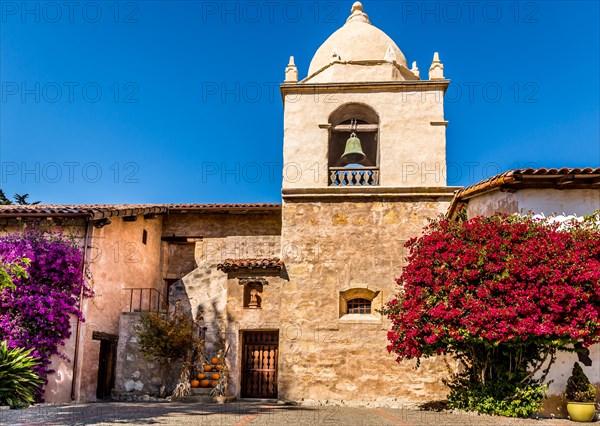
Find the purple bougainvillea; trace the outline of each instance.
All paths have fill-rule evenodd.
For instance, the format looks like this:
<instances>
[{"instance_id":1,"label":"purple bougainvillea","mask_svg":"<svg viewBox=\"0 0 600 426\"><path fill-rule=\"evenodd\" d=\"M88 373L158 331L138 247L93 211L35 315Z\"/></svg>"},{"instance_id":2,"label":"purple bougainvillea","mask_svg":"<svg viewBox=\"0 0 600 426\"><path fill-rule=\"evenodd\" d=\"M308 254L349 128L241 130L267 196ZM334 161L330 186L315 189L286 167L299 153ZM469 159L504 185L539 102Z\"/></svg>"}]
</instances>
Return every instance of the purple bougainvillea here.
<instances>
[{"instance_id":1,"label":"purple bougainvillea","mask_svg":"<svg viewBox=\"0 0 600 426\"><path fill-rule=\"evenodd\" d=\"M40 359L41 363L36 370L43 378L52 372L49 367L51 357L56 354L68 358L59 351L71 334L70 315L76 315L83 321L83 316L79 308L80 297L89 297L93 294L85 283L83 275L83 251L70 239L58 233L41 232L36 230L29 230L21 234L0 237L0 260L5 264L24 258L30 259L27 269L27 277L14 277L14 288L6 287L0 293L0 340L6 340L9 347L33 349L33 355ZM43 393L41 388L38 397Z\"/></svg>"}]
</instances>

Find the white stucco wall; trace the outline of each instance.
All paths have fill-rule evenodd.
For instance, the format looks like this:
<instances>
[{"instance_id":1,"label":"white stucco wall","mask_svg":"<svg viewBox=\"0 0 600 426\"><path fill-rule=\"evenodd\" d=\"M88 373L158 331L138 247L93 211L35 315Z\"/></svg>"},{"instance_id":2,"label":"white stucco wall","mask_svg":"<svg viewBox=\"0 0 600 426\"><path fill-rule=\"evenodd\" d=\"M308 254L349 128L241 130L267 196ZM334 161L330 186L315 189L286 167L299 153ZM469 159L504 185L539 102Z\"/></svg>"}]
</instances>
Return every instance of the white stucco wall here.
<instances>
[{"instance_id":1,"label":"white stucco wall","mask_svg":"<svg viewBox=\"0 0 600 426\"><path fill-rule=\"evenodd\" d=\"M509 213L524 212L542 213L546 216L553 214L575 215L579 216L588 215L596 210L600 209L600 189L572 189L568 190L546 189L524 189L513 193L502 192L498 190L475 197L469 200L468 207L468 216L473 217L483 215L490 215L496 212Z\"/></svg>"}]
</instances>

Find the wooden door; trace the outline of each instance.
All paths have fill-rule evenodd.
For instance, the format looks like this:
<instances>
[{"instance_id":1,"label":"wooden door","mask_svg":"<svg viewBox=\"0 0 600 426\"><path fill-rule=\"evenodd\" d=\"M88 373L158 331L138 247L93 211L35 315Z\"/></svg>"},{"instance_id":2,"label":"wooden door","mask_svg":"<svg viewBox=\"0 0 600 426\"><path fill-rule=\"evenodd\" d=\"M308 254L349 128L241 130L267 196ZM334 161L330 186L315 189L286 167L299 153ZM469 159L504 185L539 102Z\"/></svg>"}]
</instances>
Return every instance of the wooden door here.
<instances>
[{"instance_id":1,"label":"wooden door","mask_svg":"<svg viewBox=\"0 0 600 426\"><path fill-rule=\"evenodd\" d=\"M115 341L102 339L104 340L100 340L100 349L99 362L97 386L97 390L96 395L98 399L104 399L111 396L111 392L114 386L115 376L116 347L117 345Z\"/></svg>"},{"instance_id":2,"label":"wooden door","mask_svg":"<svg viewBox=\"0 0 600 426\"><path fill-rule=\"evenodd\" d=\"M278 353L278 331L244 331L242 337L243 341L242 348L242 375L241 396L248 398L277 398L277 375Z\"/></svg>"}]
</instances>

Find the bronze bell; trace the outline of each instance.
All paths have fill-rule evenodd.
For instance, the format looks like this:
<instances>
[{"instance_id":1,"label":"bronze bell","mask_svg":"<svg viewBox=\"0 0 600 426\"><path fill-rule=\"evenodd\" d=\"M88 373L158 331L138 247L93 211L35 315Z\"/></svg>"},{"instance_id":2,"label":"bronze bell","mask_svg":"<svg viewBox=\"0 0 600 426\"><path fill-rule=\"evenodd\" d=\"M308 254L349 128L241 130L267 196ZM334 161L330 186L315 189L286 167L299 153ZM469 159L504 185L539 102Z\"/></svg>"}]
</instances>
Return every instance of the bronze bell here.
<instances>
[{"instance_id":1,"label":"bronze bell","mask_svg":"<svg viewBox=\"0 0 600 426\"><path fill-rule=\"evenodd\" d=\"M360 140L353 131L348 140L347 139L345 150L342 156L341 155L341 160L347 164L360 164L366 157L365 153L363 152Z\"/></svg>"}]
</instances>

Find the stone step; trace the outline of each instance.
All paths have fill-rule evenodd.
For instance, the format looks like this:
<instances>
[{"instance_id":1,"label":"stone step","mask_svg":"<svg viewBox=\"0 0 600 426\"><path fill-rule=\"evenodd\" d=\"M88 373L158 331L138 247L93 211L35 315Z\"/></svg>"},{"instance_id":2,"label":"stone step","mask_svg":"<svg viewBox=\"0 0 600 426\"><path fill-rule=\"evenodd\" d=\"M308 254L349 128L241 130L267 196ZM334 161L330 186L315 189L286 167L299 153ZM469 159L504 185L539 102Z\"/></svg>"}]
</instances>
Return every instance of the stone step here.
<instances>
[{"instance_id":1,"label":"stone step","mask_svg":"<svg viewBox=\"0 0 600 426\"><path fill-rule=\"evenodd\" d=\"M172 399L180 402L193 403L211 403L222 404L232 402L236 400L236 398L232 396L228 397L221 397L219 396L215 397L207 395L199 394L195 394L197 395L192 394L192 396L182 397L183 398Z\"/></svg>"}]
</instances>

